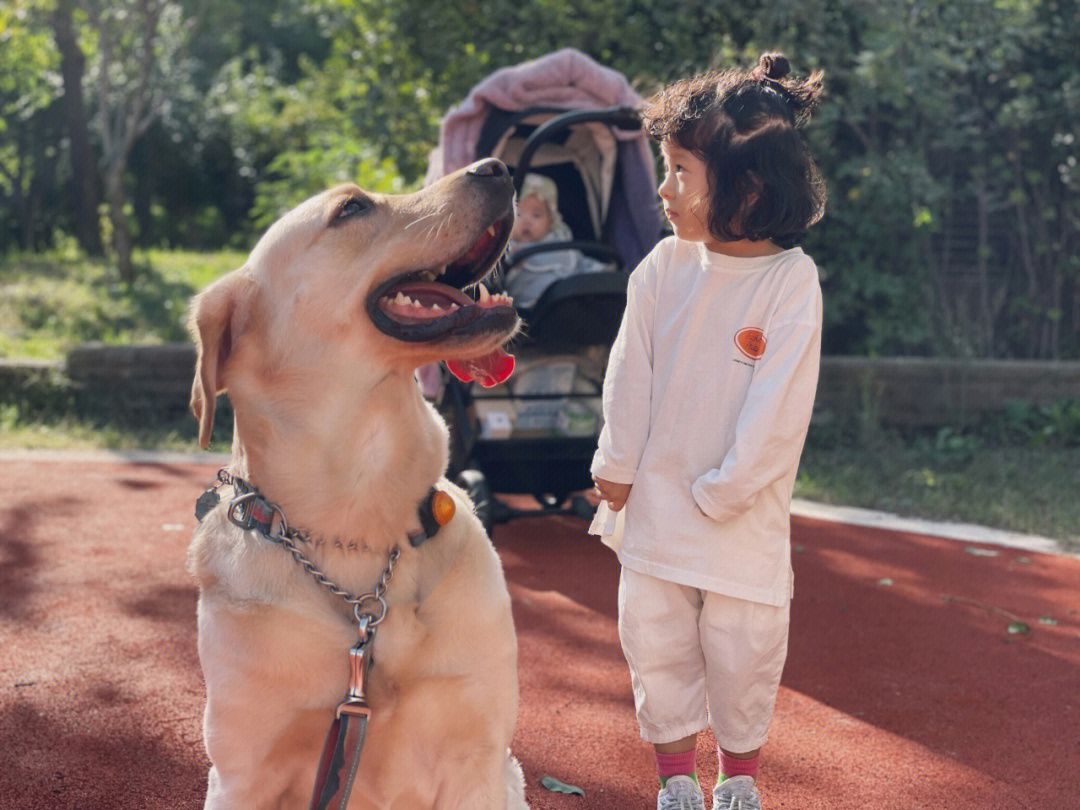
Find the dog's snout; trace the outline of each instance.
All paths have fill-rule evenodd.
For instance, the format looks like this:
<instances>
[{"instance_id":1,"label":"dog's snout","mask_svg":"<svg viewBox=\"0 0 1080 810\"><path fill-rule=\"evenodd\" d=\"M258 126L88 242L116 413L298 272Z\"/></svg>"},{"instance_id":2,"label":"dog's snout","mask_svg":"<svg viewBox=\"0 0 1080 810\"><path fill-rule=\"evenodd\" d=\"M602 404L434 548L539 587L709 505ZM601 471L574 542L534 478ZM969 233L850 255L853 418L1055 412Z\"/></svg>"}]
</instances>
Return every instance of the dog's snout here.
<instances>
[{"instance_id":1,"label":"dog's snout","mask_svg":"<svg viewBox=\"0 0 1080 810\"><path fill-rule=\"evenodd\" d=\"M507 168L503 162L494 158L488 158L470 165L467 169L467 174L476 176L495 177L509 176Z\"/></svg>"}]
</instances>

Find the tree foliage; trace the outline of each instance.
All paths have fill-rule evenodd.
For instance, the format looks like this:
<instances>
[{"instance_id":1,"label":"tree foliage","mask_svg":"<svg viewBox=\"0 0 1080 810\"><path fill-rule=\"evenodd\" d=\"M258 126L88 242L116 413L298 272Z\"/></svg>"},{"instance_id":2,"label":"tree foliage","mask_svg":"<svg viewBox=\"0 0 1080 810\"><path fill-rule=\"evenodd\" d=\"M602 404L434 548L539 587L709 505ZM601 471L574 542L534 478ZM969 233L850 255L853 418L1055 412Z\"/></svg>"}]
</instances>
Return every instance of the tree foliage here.
<instances>
[{"instance_id":1,"label":"tree foliage","mask_svg":"<svg viewBox=\"0 0 1080 810\"><path fill-rule=\"evenodd\" d=\"M52 237L45 228L50 215L56 217L56 212L48 210L50 185L55 182L55 166L59 158L59 145L52 111L59 97L58 86L59 59L47 30L36 24L35 9L28 7L6 7L0 7L0 53L4 54L0 71L0 196L3 200L4 223L8 223L0 233L0 247L6 241L16 241L25 248L32 249L43 246Z\"/></svg>"},{"instance_id":2,"label":"tree foliage","mask_svg":"<svg viewBox=\"0 0 1080 810\"><path fill-rule=\"evenodd\" d=\"M140 245L244 247L278 213L319 188L350 178L374 190L397 191L419 184L443 114L492 71L566 46L576 47L626 75L643 94L693 70L754 61L762 50L778 48L788 53L797 72L825 69L827 98L806 133L829 185L828 213L805 243L824 271L827 352L1025 357L1080 357L1080 65L1075 56L1080 0L685 0L461 0L286 0L269 8L259 0L78 0L107 14L161 5L173 16L155 50L156 113L136 133L120 176L125 218ZM54 0L18 0L0 10L0 206L0 248L40 249L76 230L77 214L64 193L73 171L59 105L58 57L47 24ZM88 68L84 99L94 120L138 97L133 91L111 96L101 80L131 74L141 52L134 38L125 57L106 59L99 25L87 14L75 17ZM106 126L98 123L94 146L103 178L116 168ZM183 37L194 20L198 35Z\"/></svg>"}]
</instances>

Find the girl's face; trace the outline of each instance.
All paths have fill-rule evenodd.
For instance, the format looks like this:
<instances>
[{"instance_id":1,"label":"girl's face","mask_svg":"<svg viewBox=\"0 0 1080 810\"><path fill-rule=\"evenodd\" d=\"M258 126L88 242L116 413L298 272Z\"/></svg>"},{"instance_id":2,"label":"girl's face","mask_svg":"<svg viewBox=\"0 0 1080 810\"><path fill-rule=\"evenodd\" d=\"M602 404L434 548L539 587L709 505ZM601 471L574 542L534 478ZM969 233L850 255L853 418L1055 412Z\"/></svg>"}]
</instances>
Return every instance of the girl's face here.
<instances>
[{"instance_id":1,"label":"girl's face","mask_svg":"<svg viewBox=\"0 0 1080 810\"><path fill-rule=\"evenodd\" d=\"M683 240L704 243L707 248L715 250L719 243L710 233L707 226L710 189L705 162L685 149L669 141L662 141L661 146L665 170L665 176L657 191L664 205L664 211L672 225L675 235Z\"/></svg>"},{"instance_id":2,"label":"girl's face","mask_svg":"<svg viewBox=\"0 0 1080 810\"><path fill-rule=\"evenodd\" d=\"M552 221L547 202L537 194L533 193L525 197L518 202L517 215L511 236L515 241L524 242L531 242L541 238L549 232L552 225Z\"/></svg>"}]
</instances>

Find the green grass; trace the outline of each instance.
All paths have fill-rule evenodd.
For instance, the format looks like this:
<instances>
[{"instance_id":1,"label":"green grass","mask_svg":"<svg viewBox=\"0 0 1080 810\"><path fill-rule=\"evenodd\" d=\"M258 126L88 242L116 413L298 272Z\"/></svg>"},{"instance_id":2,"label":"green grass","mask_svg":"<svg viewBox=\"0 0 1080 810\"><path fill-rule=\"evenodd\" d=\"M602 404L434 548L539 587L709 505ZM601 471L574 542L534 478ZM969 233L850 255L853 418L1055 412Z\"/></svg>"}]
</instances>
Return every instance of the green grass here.
<instances>
[{"instance_id":1,"label":"green grass","mask_svg":"<svg viewBox=\"0 0 1080 810\"><path fill-rule=\"evenodd\" d=\"M90 420L74 416L66 416L54 422L31 422L20 420L5 406L0 406L0 449L48 449L81 450L103 449L127 451L132 450L151 450L196 452L198 448L195 439L197 427L190 417L166 426L141 427ZM228 450L228 442L219 444L211 450ZM190 422L185 427L183 421Z\"/></svg>"},{"instance_id":2,"label":"green grass","mask_svg":"<svg viewBox=\"0 0 1080 810\"><path fill-rule=\"evenodd\" d=\"M63 254L0 256L0 357L61 358L70 347L93 340L109 343L185 341L185 319L190 297L207 283L244 262L244 254L228 252L210 254L154 250L136 252L137 279L130 287L120 282L110 262Z\"/></svg>"},{"instance_id":3,"label":"green grass","mask_svg":"<svg viewBox=\"0 0 1080 810\"><path fill-rule=\"evenodd\" d=\"M80 450L95 449L197 451L197 425L189 410L186 395L144 395L99 391L77 391L71 387L57 370L46 370L31 375L14 385L0 387L0 449L61 449ZM211 450L226 451L231 447L232 412L227 395L219 399L211 446Z\"/></svg>"},{"instance_id":4,"label":"green grass","mask_svg":"<svg viewBox=\"0 0 1080 810\"><path fill-rule=\"evenodd\" d=\"M944 457L932 443L888 433L868 446L817 441L812 434L803 456L795 491L795 496L828 504L862 507L914 517L972 523L1055 538L1065 549L1080 551L1080 446L1035 447L980 444L961 458Z\"/></svg>"},{"instance_id":5,"label":"green grass","mask_svg":"<svg viewBox=\"0 0 1080 810\"><path fill-rule=\"evenodd\" d=\"M160 399L148 399L141 402L128 401L120 405L100 402L88 407L85 403L49 413L31 410L18 403L0 402L0 449L131 450L175 451L197 453L200 449L197 444L198 426L186 407L186 401L175 400L163 403ZM232 414L227 404L219 404L210 450L227 453L231 446Z\"/></svg>"},{"instance_id":6,"label":"green grass","mask_svg":"<svg viewBox=\"0 0 1080 810\"><path fill-rule=\"evenodd\" d=\"M869 414L853 415L844 424L825 415L811 427L796 486L796 496L824 503L871 508L915 517L970 522L1053 537L1072 550L1080 548L1080 400L1045 406L1013 403L998 417L967 428L905 433L881 429ZM130 288L120 283L109 263L66 255L0 257L0 357L61 358L71 346L88 341L113 343L185 341L184 321L190 297L207 283L244 262L244 254L149 251L137 253L138 279ZM186 408L186 398L116 397L77 394L56 374L47 372L17 385L0 385L0 449L20 448L197 450L195 423ZM224 398L217 416L211 450L229 450L232 416Z\"/></svg>"}]
</instances>

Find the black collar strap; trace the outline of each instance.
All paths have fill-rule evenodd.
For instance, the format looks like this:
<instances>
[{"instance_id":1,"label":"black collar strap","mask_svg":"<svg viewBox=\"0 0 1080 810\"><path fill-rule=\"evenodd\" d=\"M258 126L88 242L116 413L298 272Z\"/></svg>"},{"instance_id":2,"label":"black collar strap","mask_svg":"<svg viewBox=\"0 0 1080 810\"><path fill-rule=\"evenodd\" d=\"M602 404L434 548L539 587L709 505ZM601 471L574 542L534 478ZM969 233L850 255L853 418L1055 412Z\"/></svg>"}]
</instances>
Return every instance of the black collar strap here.
<instances>
[{"instance_id":1,"label":"black collar strap","mask_svg":"<svg viewBox=\"0 0 1080 810\"><path fill-rule=\"evenodd\" d=\"M228 517L232 523L245 530L256 530L270 536L276 513L280 521L279 530L284 534L290 532L281 508L269 501L253 485L238 477L230 476L222 470L218 476L218 482L204 493L196 502L196 517L200 522L210 510L221 501L216 489L224 483L231 484L236 495L230 504ZM441 527L449 522L455 514L456 506L450 495L433 486L418 506L417 514L421 527L420 531L408 535L410 545L415 548L436 535Z\"/></svg>"},{"instance_id":2,"label":"black collar strap","mask_svg":"<svg viewBox=\"0 0 1080 810\"><path fill-rule=\"evenodd\" d=\"M439 529L453 518L456 510L456 505L450 495L432 486L425 498L421 502L418 508L418 515L421 525L421 531L409 535L410 545L415 548L438 533Z\"/></svg>"}]
</instances>

